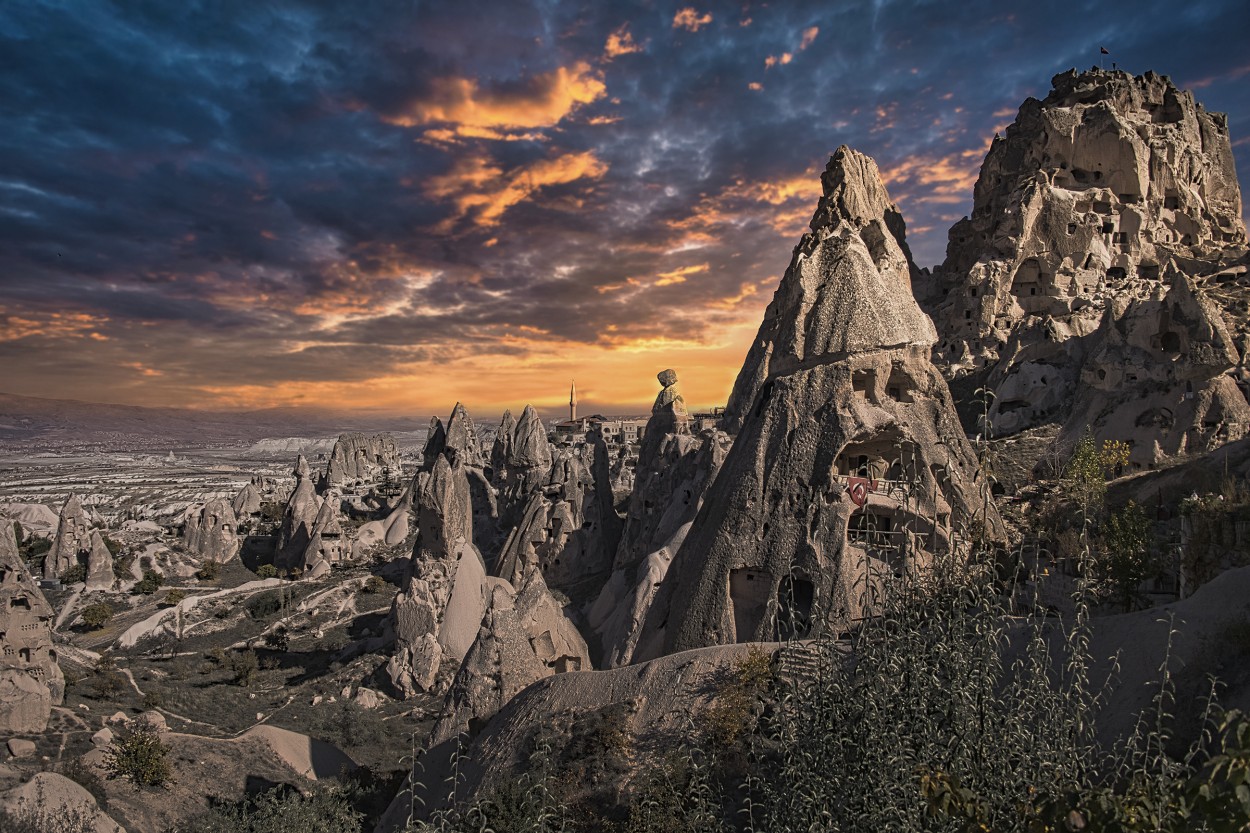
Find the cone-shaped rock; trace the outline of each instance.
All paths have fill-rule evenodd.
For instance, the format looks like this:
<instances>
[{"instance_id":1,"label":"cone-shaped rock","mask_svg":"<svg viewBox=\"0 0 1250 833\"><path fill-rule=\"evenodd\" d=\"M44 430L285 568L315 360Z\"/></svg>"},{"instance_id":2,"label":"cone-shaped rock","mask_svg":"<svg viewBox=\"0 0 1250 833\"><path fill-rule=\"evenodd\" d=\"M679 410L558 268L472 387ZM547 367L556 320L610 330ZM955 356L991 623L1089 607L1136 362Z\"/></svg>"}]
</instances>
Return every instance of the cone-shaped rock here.
<instances>
[{"instance_id":1,"label":"cone-shaped rock","mask_svg":"<svg viewBox=\"0 0 1250 833\"><path fill-rule=\"evenodd\" d=\"M238 555L241 545L237 532L237 519L232 505L223 499L215 499L204 505L200 510L189 515L183 528L182 537L184 546L199 558L220 563L227 563Z\"/></svg>"},{"instance_id":2,"label":"cone-shaped rock","mask_svg":"<svg viewBox=\"0 0 1250 833\"><path fill-rule=\"evenodd\" d=\"M490 455L490 463L492 470L492 482L500 486L506 479L508 460L511 454L512 441L516 426L516 422L512 415L510 410L505 410L495 436Z\"/></svg>"},{"instance_id":3,"label":"cone-shaped rock","mask_svg":"<svg viewBox=\"0 0 1250 833\"><path fill-rule=\"evenodd\" d=\"M80 562L80 557L85 557L91 548L91 525L80 499L77 495L71 494L62 508L53 542L44 563L44 578L56 578Z\"/></svg>"},{"instance_id":4,"label":"cone-shaped rock","mask_svg":"<svg viewBox=\"0 0 1250 833\"><path fill-rule=\"evenodd\" d=\"M85 590L90 591L106 591L112 588L115 578L112 566L113 558L100 533L97 529L91 533L91 545L87 560L87 573L85 581Z\"/></svg>"},{"instance_id":5,"label":"cone-shaped rock","mask_svg":"<svg viewBox=\"0 0 1250 833\"><path fill-rule=\"evenodd\" d=\"M243 486L232 502L231 507L237 519L244 519L261 514L262 495L254 482L249 482Z\"/></svg>"},{"instance_id":6,"label":"cone-shaped rock","mask_svg":"<svg viewBox=\"0 0 1250 833\"><path fill-rule=\"evenodd\" d=\"M321 507L321 500L317 494L307 461L303 455L298 455L295 471L297 482L285 508L275 556L275 565L280 569L291 569L298 566L311 538L312 528Z\"/></svg>"},{"instance_id":7,"label":"cone-shaped rock","mask_svg":"<svg viewBox=\"0 0 1250 833\"><path fill-rule=\"evenodd\" d=\"M454 462L458 461L469 467L483 467L483 462L476 428L467 411L461 403L457 402L446 425L445 452Z\"/></svg>"},{"instance_id":8,"label":"cone-shaped rock","mask_svg":"<svg viewBox=\"0 0 1250 833\"><path fill-rule=\"evenodd\" d=\"M739 433L650 610L634 661L648 658L642 645L671 652L710 644L762 640L816 632L824 626L863 615L875 584L925 563L927 549L946 544L951 526L968 526L983 508L974 456L960 428L946 384L928 359L936 332L910 293L913 266L905 245L903 220L890 202L872 159L842 146L823 175L824 197L773 299L733 392L730 423ZM983 520L992 533L1002 528L992 506Z\"/></svg>"}]
</instances>

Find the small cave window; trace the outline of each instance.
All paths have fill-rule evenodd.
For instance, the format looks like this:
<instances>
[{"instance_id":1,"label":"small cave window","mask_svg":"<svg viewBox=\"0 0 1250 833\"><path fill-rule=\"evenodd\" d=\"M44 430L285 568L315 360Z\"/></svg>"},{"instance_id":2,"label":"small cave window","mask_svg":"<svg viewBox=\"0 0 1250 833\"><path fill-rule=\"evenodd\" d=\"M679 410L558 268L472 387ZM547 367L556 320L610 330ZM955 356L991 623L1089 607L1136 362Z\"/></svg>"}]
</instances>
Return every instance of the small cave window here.
<instances>
[{"instance_id":1,"label":"small cave window","mask_svg":"<svg viewBox=\"0 0 1250 833\"><path fill-rule=\"evenodd\" d=\"M1099 201L1093 202L1093 211L1098 214L1105 215L1110 214L1112 210L1111 202Z\"/></svg>"},{"instance_id":2,"label":"small cave window","mask_svg":"<svg viewBox=\"0 0 1250 833\"><path fill-rule=\"evenodd\" d=\"M783 578L778 592L777 621L778 639L783 640L790 638L805 638L810 635L812 624L812 612L815 594L814 584L810 581L790 575Z\"/></svg>"},{"instance_id":3,"label":"small cave window","mask_svg":"<svg viewBox=\"0 0 1250 833\"><path fill-rule=\"evenodd\" d=\"M966 310L965 313L965 319L971 319L972 315L972 311L970 310Z\"/></svg>"},{"instance_id":4,"label":"small cave window","mask_svg":"<svg viewBox=\"0 0 1250 833\"><path fill-rule=\"evenodd\" d=\"M1102 234L1114 234L1114 225L1111 221L1107 221L1102 224L1101 229Z\"/></svg>"},{"instance_id":5,"label":"small cave window","mask_svg":"<svg viewBox=\"0 0 1250 833\"><path fill-rule=\"evenodd\" d=\"M1161 348L1164 352L1175 353L1179 353L1181 348L1180 337L1179 333L1172 331L1168 331L1161 334L1160 341Z\"/></svg>"},{"instance_id":6,"label":"small cave window","mask_svg":"<svg viewBox=\"0 0 1250 833\"><path fill-rule=\"evenodd\" d=\"M1106 276L1110 280L1124 280L1127 275L1126 269L1122 267L1112 267L1107 270Z\"/></svg>"},{"instance_id":7,"label":"small cave window","mask_svg":"<svg viewBox=\"0 0 1250 833\"><path fill-rule=\"evenodd\" d=\"M1146 264L1144 263L1139 265L1138 271L1140 276L1145 279L1156 280L1160 277L1160 266L1157 264Z\"/></svg>"},{"instance_id":8,"label":"small cave window","mask_svg":"<svg viewBox=\"0 0 1250 833\"><path fill-rule=\"evenodd\" d=\"M1112 239L1113 244L1128 244L1128 234L1125 232L1113 232Z\"/></svg>"},{"instance_id":9,"label":"small cave window","mask_svg":"<svg viewBox=\"0 0 1250 833\"><path fill-rule=\"evenodd\" d=\"M1179 197L1175 194L1167 194L1164 199L1164 203L1163 208L1171 210L1179 210Z\"/></svg>"},{"instance_id":10,"label":"small cave window","mask_svg":"<svg viewBox=\"0 0 1250 833\"><path fill-rule=\"evenodd\" d=\"M1077 223L1069 223L1067 227L1067 235L1075 235L1077 228Z\"/></svg>"}]
</instances>

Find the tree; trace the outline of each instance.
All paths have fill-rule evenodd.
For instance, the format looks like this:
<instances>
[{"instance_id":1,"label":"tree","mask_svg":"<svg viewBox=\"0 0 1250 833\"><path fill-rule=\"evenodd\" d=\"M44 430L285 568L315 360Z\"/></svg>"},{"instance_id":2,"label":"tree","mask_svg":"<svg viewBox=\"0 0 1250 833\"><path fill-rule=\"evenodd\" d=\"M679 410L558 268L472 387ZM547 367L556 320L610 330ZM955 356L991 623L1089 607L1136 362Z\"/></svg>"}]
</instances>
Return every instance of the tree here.
<instances>
[{"instance_id":1,"label":"tree","mask_svg":"<svg viewBox=\"0 0 1250 833\"><path fill-rule=\"evenodd\" d=\"M144 571L142 579L134 585L133 592L145 595L153 595L164 583L164 576L150 569Z\"/></svg>"},{"instance_id":2,"label":"tree","mask_svg":"<svg viewBox=\"0 0 1250 833\"><path fill-rule=\"evenodd\" d=\"M93 630L97 630L101 628L111 619L114 614L113 608L106 602L98 602L87 606L82 610L81 615L82 620L85 625Z\"/></svg>"},{"instance_id":3,"label":"tree","mask_svg":"<svg viewBox=\"0 0 1250 833\"><path fill-rule=\"evenodd\" d=\"M140 724L125 732L105 753L104 767L110 778L127 778L138 787L161 787L172 778L172 767L168 759L169 749L161 740L157 732L145 724Z\"/></svg>"},{"instance_id":4,"label":"tree","mask_svg":"<svg viewBox=\"0 0 1250 833\"><path fill-rule=\"evenodd\" d=\"M1111 513L1106 522L1100 541L1099 554L1092 565L1093 580L1100 596L1113 599L1127 612L1132 610L1142 598L1141 584L1158 573L1158 563L1152 552L1152 524L1144 510L1133 501L1129 501L1120 511Z\"/></svg>"}]
</instances>

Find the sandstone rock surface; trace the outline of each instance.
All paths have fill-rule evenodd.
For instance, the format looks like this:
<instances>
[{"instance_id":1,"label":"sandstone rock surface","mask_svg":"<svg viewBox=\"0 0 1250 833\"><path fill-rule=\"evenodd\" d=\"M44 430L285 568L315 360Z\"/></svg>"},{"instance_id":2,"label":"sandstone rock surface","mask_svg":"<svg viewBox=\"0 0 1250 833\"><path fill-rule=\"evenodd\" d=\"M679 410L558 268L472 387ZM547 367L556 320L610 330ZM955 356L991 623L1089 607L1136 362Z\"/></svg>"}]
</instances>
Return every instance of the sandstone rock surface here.
<instances>
[{"instance_id":1,"label":"sandstone rock surface","mask_svg":"<svg viewBox=\"0 0 1250 833\"><path fill-rule=\"evenodd\" d=\"M239 555L242 543L237 533L238 521L232 504L223 499L215 499L203 505L200 509L189 514L183 528L182 539L184 546L198 558L219 563L227 563ZM243 509L248 510L250 498L243 501ZM255 494L256 506L259 513L259 495Z\"/></svg>"},{"instance_id":2,"label":"sandstone rock surface","mask_svg":"<svg viewBox=\"0 0 1250 833\"><path fill-rule=\"evenodd\" d=\"M1045 100L1027 99L1004 137L995 137L975 185L973 213L951 228L946 260L931 277L916 280L917 293L943 333L932 355L949 378L969 376L968 389L984 384L995 394L988 414L991 431L1000 437L1053 421L1065 426L1061 441L1068 444L1088 426L1097 438L1129 441L1132 468L1151 466L1178 454L1208 450L1245 435L1250 419L1235 342L1247 326L1245 292L1226 291L1245 277L1246 238L1226 116L1206 111L1165 76L1096 70L1058 74ZM1195 286L1214 281L1220 288L1217 305L1194 295Z\"/></svg>"},{"instance_id":3,"label":"sandstone rock surface","mask_svg":"<svg viewBox=\"0 0 1250 833\"><path fill-rule=\"evenodd\" d=\"M0 731L8 734L41 732L46 728L52 706L62 702L65 684L52 640L51 626L54 613L20 558L13 526L6 521L0 527Z\"/></svg>"},{"instance_id":4,"label":"sandstone rock surface","mask_svg":"<svg viewBox=\"0 0 1250 833\"><path fill-rule=\"evenodd\" d=\"M870 612L875 588L895 575L923 568L934 550L949 547L952 532L980 525L1001 536L1001 525L961 429L946 384L928 358L936 330L912 297L910 285L916 271L905 243L904 226L871 159L843 146L833 156L822 178L825 193L767 311L729 401L725 425L738 428L736 438L647 615L640 643L670 653L710 644L808 636ZM634 662L652 655L635 651Z\"/></svg>"}]
</instances>

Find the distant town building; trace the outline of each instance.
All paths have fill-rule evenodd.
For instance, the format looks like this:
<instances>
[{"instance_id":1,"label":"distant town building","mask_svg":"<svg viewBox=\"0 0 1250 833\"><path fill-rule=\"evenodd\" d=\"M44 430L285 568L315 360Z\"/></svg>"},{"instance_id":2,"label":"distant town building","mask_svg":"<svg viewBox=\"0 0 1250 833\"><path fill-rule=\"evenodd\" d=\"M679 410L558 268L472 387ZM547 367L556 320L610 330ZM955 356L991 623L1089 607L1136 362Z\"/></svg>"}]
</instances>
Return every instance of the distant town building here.
<instances>
[{"instance_id":1,"label":"distant town building","mask_svg":"<svg viewBox=\"0 0 1250 833\"><path fill-rule=\"evenodd\" d=\"M702 412L698 412L691 414L691 429L693 433L698 433L704 430L717 428L722 418L725 408L719 406L713 408L709 411Z\"/></svg>"},{"instance_id":2,"label":"distant town building","mask_svg":"<svg viewBox=\"0 0 1250 833\"><path fill-rule=\"evenodd\" d=\"M553 427L554 439L557 445L570 445L583 440L588 432L594 431L599 433L608 445L618 445L639 442L647 422L646 418L610 418L597 414L581 418L566 420L555 423Z\"/></svg>"}]
</instances>

